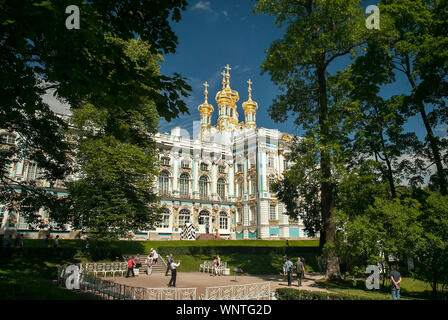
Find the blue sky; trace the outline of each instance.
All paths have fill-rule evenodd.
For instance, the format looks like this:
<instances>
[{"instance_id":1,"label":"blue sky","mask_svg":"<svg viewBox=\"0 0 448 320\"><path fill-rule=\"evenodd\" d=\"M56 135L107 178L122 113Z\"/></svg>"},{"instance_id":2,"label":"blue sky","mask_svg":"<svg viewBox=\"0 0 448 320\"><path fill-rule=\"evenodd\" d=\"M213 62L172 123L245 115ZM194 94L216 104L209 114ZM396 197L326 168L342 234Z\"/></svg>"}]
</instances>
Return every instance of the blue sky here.
<instances>
[{"instance_id":1,"label":"blue sky","mask_svg":"<svg viewBox=\"0 0 448 320\"><path fill-rule=\"evenodd\" d=\"M258 102L257 125L264 128L276 129L300 136L303 132L294 124L292 116L286 123L275 123L269 116L267 111L273 100L279 93L278 88L271 82L268 74L261 75L261 65L266 56L265 52L273 41L282 37L284 30L280 29L275 25L273 16L253 14L254 0L190 0L187 10L182 12L182 20L178 23L172 23L172 27L178 38L179 43L175 54L165 55L165 61L161 66L161 72L166 75L172 75L175 71L188 79L192 89L191 96L185 99L190 112L170 122L161 119L159 131L168 132L177 125L187 130L192 134L193 121L199 121L199 114L197 107L204 99L204 89L203 84L206 80L209 84L209 101L215 108L212 125L216 124L217 114L217 105L214 99L216 92L221 89L221 73L228 63L231 68L231 87L239 92L240 98L238 105L239 120L244 122L244 114L241 106L243 102L247 100L247 79L252 79L252 99ZM395 94L408 93L411 88L402 74L397 74L397 80L394 84L383 87L381 93L385 99ZM410 119L404 129L414 132L421 138L425 136L425 130L420 117L416 116ZM59 103L50 91L43 97L57 112L68 113L69 106ZM337 59L330 64L329 69L330 74L346 66L351 62L348 56ZM447 125L434 129L437 135L446 136ZM365 8L372 4L378 4L379 0L367 0L361 5Z\"/></svg>"},{"instance_id":2,"label":"blue sky","mask_svg":"<svg viewBox=\"0 0 448 320\"><path fill-rule=\"evenodd\" d=\"M239 92L238 112L240 116L240 121L244 121L244 114L241 106L243 102L247 100L247 79L252 79L252 96L259 106L257 114L257 126L279 130L290 133L300 135L301 131L293 122L293 118L284 123L275 123L269 116L267 111L274 98L279 94L278 88L271 82L268 74L261 75L261 65L266 56L265 52L273 41L282 37L283 31L274 24L274 18L267 15L253 14L254 1L248 0L191 0L189 4L187 10L183 12L181 22L171 24L174 31L178 37L179 43L175 54L166 55L161 68L162 73L168 75L177 72L188 79L192 89L191 96L186 99L190 113L168 123L162 119L160 125L160 131L168 133L172 127L179 126L192 133L193 121L199 121L198 105L203 102L204 90L202 83L206 81L210 84L208 97L215 109L212 125L216 124L217 114L215 95L221 88L221 74L225 65L229 64L231 68L231 87ZM400 92L409 92L409 86L405 79L402 75L397 75L397 83L382 88L381 95L387 98ZM419 137L424 136L424 128L419 117L413 117L406 126L406 131L415 131ZM330 66L329 72L345 67L351 61L345 57L333 62ZM364 1L363 7L378 3L378 1Z\"/></svg>"}]
</instances>

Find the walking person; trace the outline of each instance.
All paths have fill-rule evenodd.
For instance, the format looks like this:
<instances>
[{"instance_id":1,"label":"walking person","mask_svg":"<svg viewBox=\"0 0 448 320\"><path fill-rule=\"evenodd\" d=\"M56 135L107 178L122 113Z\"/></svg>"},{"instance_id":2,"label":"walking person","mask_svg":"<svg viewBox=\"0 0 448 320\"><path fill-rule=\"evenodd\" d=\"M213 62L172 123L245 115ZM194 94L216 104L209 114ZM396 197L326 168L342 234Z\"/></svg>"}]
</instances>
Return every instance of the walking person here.
<instances>
[{"instance_id":1,"label":"walking person","mask_svg":"<svg viewBox=\"0 0 448 320\"><path fill-rule=\"evenodd\" d=\"M216 276L217 274L217 257L215 257L212 264L212 276Z\"/></svg>"},{"instance_id":2,"label":"walking person","mask_svg":"<svg viewBox=\"0 0 448 320\"><path fill-rule=\"evenodd\" d=\"M166 271L165 276L168 276L168 273L170 269L171 262L173 261L173 255L172 253L168 256L167 257L167 267Z\"/></svg>"},{"instance_id":3,"label":"walking person","mask_svg":"<svg viewBox=\"0 0 448 320\"><path fill-rule=\"evenodd\" d=\"M49 244L50 236L51 235L47 234L45 239L44 242L44 247L47 248L48 248Z\"/></svg>"},{"instance_id":4,"label":"walking person","mask_svg":"<svg viewBox=\"0 0 448 320\"><path fill-rule=\"evenodd\" d=\"M301 283L305 273L305 268L303 262L302 263L300 256L297 260L296 265L297 278L298 282L298 286L301 286Z\"/></svg>"},{"instance_id":5,"label":"walking person","mask_svg":"<svg viewBox=\"0 0 448 320\"><path fill-rule=\"evenodd\" d=\"M396 269L397 269L396 265L392 265L391 268L392 269L390 273L391 287L392 298L395 299L400 299L400 284L402 280L401 275Z\"/></svg>"},{"instance_id":6,"label":"walking person","mask_svg":"<svg viewBox=\"0 0 448 320\"><path fill-rule=\"evenodd\" d=\"M168 287L176 287L177 267L178 268L181 262L180 259L178 263L175 263L174 260L173 260L170 265L171 273L171 278L169 282Z\"/></svg>"},{"instance_id":7,"label":"walking person","mask_svg":"<svg viewBox=\"0 0 448 320\"><path fill-rule=\"evenodd\" d=\"M54 245L52 245L56 248L58 248L59 242L59 235L57 235L54 239Z\"/></svg>"},{"instance_id":8,"label":"walking person","mask_svg":"<svg viewBox=\"0 0 448 320\"><path fill-rule=\"evenodd\" d=\"M222 265L220 256L218 254L217 256L217 272L218 276L221 276L221 269Z\"/></svg>"},{"instance_id":9,"label":"walking person","mask_svg":"<svg viewBox=\"0 0 448 320\"><path fill-rule=\"evenodd\" d=\"M288 286L291 286L292 278L293 263L291 262L289 257L288 257L286 262L285 263L285 268L287 272Z\"/></svg>"},{"instance_id":10,"label":"walking person","mask_svg":"<svg viewBox=\"0 0 448 320\"><path fill-rule=\"evenodd\" d=\"M135 266L138 270L141 266L141 263L140 256L141 255L137 254L135 260L134 259L135 263L136 266Z\"/></svg>"},{"instance_id":11,"label":"walking person","mask_svg":"<svg viewBox=\"0 0 448 320\"><path fill-rule=\"evenodd\" d=\"M284 276L287 274L286 267L285 263L287 262L287 255L285 254L282 259L283 273Z\"/></svg>"},{"instance_id":12,"label":"walking person","mask_svg":"<svg viewBox=\"0 0 448 320\"><path fill-rule=\"evenodd\" d=\"M129 278L130 271L131 272L133 277L135 277L134 270L133 270L136 265L134 260L132 256L131 256L128 261L127 263L128 267L126 278Z\"/></svg>"},{"instance_id":13,"label":"walking person","mask_svg":"<svg viewBox=\"0 0 448 320\"><path fill-rule=\"evenodd\" d=\"M150 254L147 258L146 263L148 267L147 272L148 275L151 275L152 273L153 258Z\"/></svg>"},{"instance_id":14,"label":"walking person","mask_svg":"<svg viewBox=\"0 0 448 320\"><path fill-rule=\"evenodd\" d=\"M153 249L153 253L152 257L153 255L153 260L154 264L157 264L158 262L158 253L154 250Z\"/></svg>"}]
</instances>

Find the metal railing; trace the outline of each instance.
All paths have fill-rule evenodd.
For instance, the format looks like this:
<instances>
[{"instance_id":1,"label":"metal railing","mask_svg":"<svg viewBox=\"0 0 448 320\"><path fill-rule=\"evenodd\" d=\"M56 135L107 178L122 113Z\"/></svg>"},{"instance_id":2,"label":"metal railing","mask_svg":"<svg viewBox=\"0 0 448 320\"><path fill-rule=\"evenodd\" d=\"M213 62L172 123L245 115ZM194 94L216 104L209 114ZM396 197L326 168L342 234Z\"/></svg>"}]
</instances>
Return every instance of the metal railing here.
<instances>
[{"instance_id":1,"label":"metal railing","mask_svg":"<svg viewBox=\"0 0 448 320\"><path fill-rule=\"evenodd\" d=\"M271 297L270 282L264 282L251 284L229 286L213 287L207 287L204 296L199 297L203 300L254 300L252 299L261 300L269 300Z\"/></svg>"}]
</instances>

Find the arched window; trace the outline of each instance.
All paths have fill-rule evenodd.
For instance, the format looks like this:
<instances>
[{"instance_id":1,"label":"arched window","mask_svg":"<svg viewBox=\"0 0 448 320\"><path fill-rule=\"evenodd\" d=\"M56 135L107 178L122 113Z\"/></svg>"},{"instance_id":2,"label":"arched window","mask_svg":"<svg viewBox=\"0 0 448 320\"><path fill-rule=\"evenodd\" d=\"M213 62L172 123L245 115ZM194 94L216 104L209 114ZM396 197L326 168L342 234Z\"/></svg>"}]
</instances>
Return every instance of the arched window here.
<instances>
[{"instance_id":1,"label":"arched window","mask_svg":"<svg viewBox=\"0 0 448 320\"><path fill-rule=\"evenodd\" d=\"M240 197L241 199L243 192L242 192L243 190L243 182L242 178L240 178L237 180L236 187L236 191L237 197Z\"/></svg>"},{"instance_id":2,"label":"arched window","mask_svg":"<svg viewBox=\"0 0 448 320\"><path fill-rule=\"evenodd\" d=\"M238 223L241 223L242 225L243 221L243 210L242 208L238 208L237 211L237 219Z\"/></svg>"},{"instance_id":3,"label":"arched window","mask_svg":"<svg viewBox=\"0 0 448 320\"><path fill-rule=\"evenodd\" d=\"M169 228L170 216L170 211L169 209L165 209L163 213L162 212L162 217L161 221L157 224L157 227L162 228Z\"/></svg>"},{"instance_id":4,"label":"arched window","mask_svg":"<svg viewBox=\"0 0 448 320\"><path fill-rule=\"evenodd\" d=\"M268 190L271 192L273 192L272 186L275 182L275 176L274 174L270 174L269 177L269 183Z\"/></svg>"},{"instance_id":5,"label":"arched window","mask_svg":"<svg viewBox=\"0 0 448 320\"><path fill-rule=\"evenodd\" d=\"M179 226L179 227L183 227L185 224L190 222L190 211L186 209L181 209L183 210L180 210L178 218Z\"/></svg>"},{"instance_id":6,"label":"arched window","mask_svg":"<svg viewBox=\"0 0 448 320\"><path fill-rule=\"evenodd\" d=\"M189 184L190 177L188 173L182 173L180 176L179 182L180 184L180 194L183 195L188 195L190 190L189 186L190 182Z\"/></svg>"},{"instance_id":7,"label":"arched window","mask_svg":"<svg viewBox=\"0 0 448 320\"><path fill-rule=\"evenodd\" d=\"M208 211L204 210L199 213L199 224L202 225L206 225L208 221L209 224L210 213Z\"/></svg>"},{"instance_id":8,"label":"arched window","mask_svg":"<svg viewBox=\"0 0 448 320\"><path fill-rule=\"evenodd\" d=\"M256 215L256 206L250 206L250 221L256 223L257 218Z\"/></svg>"},{"instance_id":9,"label":"arched window","mask_svg":"<svg viewBox=\"0 0 448 320\"><path fill-rule=\"evenodd\" d=\"M166 171L162 171L160 175L159 176L159 194L162 195L166 195L168 194L169 186L169 173Z\"/></svg>"},{"instance_id":10,"label":"arched window","mask_svg":"<svg viewBox=\"0 0 448 320\"><path fill-rule=\"evenodd\" d=\"M226 189L225 191L226 184L225 179L221 178L219 178L217 182L217 192L221 199L225 199L226 193Z\"/></svg>"},{"instance_id":11,"label":"arched window","mask_svg":"<svg viewBox=\"0 0 448 320\"><path fill-rule=\"evenodd\" d=\"M230 117L233 117L233 109L230 109Z\"/></svg>"},{"instance_id":12,"label":"arched window","mask_svg":"<svg viewBox=\"0 0 448 320\"><path fill-rule=\"evenodd\" d=\"M250 193L251 195L255 195L256 193L256 178L254 174L250 176Z\"/></svg>"},{"instance_id":13,"label":"arched window","mask_svg":"<svg viewBox=\"0 0 448 320\"><path fill-rule=\"evenodd\" d=\"M228 229L228 220L227 213L223 212L220 212L219 217L219 228L222 229Z\"/></svg>"},{"instance_id":14,"label":"arched window","mask_svg":"<svg viewBox=\"0 0 448 320\"><path fill-rule=\"evenodd\" d=\"M206 176L201 176L199 180L199 192L201 197L207 197L208 193L208 177Z\"/></svg>"}]
</instances>

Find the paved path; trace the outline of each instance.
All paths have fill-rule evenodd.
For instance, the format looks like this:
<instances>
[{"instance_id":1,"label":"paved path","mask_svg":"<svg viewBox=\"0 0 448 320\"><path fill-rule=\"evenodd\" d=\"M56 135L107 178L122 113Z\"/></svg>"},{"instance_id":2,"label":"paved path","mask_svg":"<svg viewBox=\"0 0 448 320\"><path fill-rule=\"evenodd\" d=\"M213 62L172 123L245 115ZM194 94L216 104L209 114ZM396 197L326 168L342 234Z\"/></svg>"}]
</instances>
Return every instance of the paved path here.
<instances>
[{"instance_id":1,"label":"paved path","mask_svg":"<svg viewBox=\"0 0 448 320\"><path fill-rule=\"evenodd\" d=\"M208 273L196 272L178 272L176 284L177 288L197 288L197 295L201 295L205 293L205 287L225 286L257 283L267 281L271 281L271 290L273 291L279 288L287 288L287 280L286 276L276 275L262 275L258 276L254 275L220 276L212 276ZM103 279L113 281L117 283L123 284L136 287L153 288L166 288L171 277L167 276L163 273L155 273L149 276L145 274L134 277L136 278L114 277L103 277ZM308 273L302 281L302 286L298 287L296 278L293 276L293 282L290 288L312 291L331 292L316 286L315 280L324 278L322 274L316 273Z\"/></svg>"}]
</instances>

